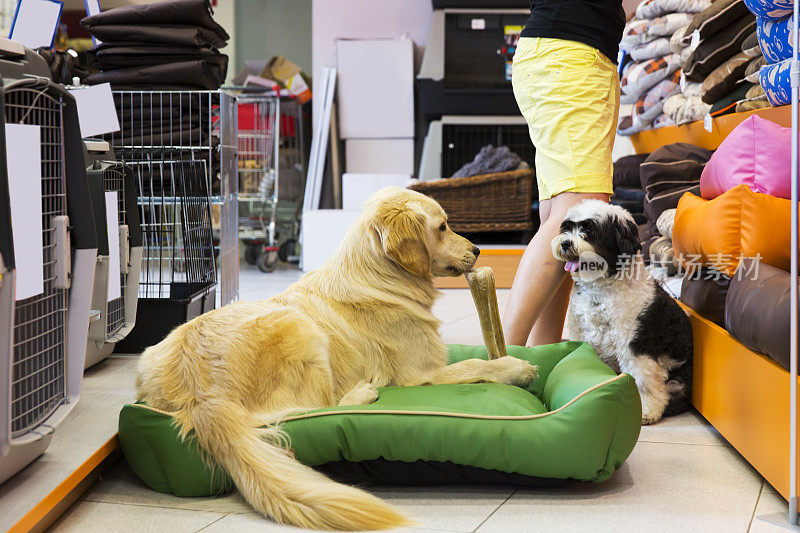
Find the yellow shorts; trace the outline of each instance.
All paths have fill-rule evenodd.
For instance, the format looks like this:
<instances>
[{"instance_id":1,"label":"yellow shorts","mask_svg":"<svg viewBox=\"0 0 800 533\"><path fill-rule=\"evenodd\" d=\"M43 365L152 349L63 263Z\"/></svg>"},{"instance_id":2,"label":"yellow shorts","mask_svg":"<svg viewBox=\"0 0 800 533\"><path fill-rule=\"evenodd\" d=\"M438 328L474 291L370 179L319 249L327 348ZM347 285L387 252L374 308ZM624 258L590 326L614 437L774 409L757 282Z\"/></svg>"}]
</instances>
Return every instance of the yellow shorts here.
<instances>
[{"instance_id":1,"label":"yellow shorts","mask_svg":"<svg viewBox=\"0 0 800 533\"><path fill-rule=\"evenodd\" d=\"M514 94L519 107L529 126L530 137L536 149L535 163L540 200L548 199L562 192L613 193L613 171L611 155L619 109L619 79L615 65L604 54L589 46L578 42L548 38L521 38L515 52L512 78Z\"/></svg>"}]
</instances>

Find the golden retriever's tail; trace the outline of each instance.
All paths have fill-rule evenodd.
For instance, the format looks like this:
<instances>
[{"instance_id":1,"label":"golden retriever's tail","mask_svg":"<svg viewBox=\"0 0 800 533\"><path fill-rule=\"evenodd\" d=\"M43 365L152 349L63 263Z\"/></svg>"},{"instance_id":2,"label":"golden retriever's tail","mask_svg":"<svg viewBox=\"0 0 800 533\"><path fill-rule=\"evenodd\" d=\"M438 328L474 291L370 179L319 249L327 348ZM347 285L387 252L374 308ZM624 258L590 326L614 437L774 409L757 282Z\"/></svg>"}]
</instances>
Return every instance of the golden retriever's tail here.
<instances>
[{"instance_id":1,"label":"golden retriever's tail","mask_svg":"<svg viewBox=\"0 0 800 533\"><path fill-rule=\"evenodd\" d=\"M232 402L205 398L175 414L183 434L193 429L199 444L220 465L226 470L245 499L259 512L281 523L308 528L338 530L366 530L385 529L407 525L412 523L383 501L359 489L336 483L293 458L290 451L280 446L286 435L275 426L264 429L255 428L257 423L243 407Z\"/></svg>"}]
</instances>

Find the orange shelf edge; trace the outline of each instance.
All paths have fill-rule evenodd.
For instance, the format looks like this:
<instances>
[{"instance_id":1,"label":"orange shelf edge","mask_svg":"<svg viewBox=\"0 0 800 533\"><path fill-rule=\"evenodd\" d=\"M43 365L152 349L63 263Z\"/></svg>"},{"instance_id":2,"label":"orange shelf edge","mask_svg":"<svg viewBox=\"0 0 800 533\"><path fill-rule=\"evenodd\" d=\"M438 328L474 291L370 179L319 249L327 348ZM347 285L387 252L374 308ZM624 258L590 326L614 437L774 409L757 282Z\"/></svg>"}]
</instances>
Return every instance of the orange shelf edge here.
<instances>
[{"instance_id":1,"label":"orange shelf edge","mask_svg":"<svg viewBox=\"0 0 800 533\"><path fill-rule=\"evenodd\" d=\"M9 529L7 533L19 533L33 531L43 531L49 527L67 507L79 497L90 485L85 483L97 470L119 447L119 441L117 433L105 443L17 522L14 526Z\"/></svg>"},{"instance_id":2,"label":"orange shelf edge","mask_svg":"<svg viewBox=\"0 0 800 533\"><path fill-rule=\"evenodd\" d=\"M779 492L787 499L789 490L789 373L774 361L745 347L723 328L700 315L690 308L678 302L687 313L692 324L694 345L692 404L753 467Z\"/></svg>"},{"instance_id":3,"label":"orange shelf edge","mask_svg":"<svg viewBox=\"0 0 800 533\"><path fill-rule=\"evenodd\" d=\"M791 122L791 106L780 106L760 109L748 112L727 114L712 119L712 130L709 134L705 129L702 121L695 122L678 126L672 126L643 131L633 135L630 138L637 153L650 153L667 144L681 142L690 143L708 149L716 149L732 130L748 117L754 114L788 128Z\"/></svg>"}]
</instances>

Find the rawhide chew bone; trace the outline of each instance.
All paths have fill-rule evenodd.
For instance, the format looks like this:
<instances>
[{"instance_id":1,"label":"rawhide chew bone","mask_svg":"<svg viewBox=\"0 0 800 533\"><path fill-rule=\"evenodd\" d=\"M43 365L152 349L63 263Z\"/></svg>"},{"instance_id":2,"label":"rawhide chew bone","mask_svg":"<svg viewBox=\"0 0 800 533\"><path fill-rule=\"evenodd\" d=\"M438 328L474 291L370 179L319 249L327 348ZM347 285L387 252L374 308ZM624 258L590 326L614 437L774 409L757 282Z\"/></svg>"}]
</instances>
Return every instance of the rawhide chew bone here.
<instances>
[{"instance_id":1,"label":"rawhide chew bone","mask_svg":"<svg viewBox=\"0 0 800 533\"><path fill-rule=\"evenodd\" d=\"M490 267L485 266L464 274L469 284L472 297L478 312L483 339L488 351L488 359L496 359L507 355L504 337L500 320L493 272Z\"/></svg>"}]
</instances>

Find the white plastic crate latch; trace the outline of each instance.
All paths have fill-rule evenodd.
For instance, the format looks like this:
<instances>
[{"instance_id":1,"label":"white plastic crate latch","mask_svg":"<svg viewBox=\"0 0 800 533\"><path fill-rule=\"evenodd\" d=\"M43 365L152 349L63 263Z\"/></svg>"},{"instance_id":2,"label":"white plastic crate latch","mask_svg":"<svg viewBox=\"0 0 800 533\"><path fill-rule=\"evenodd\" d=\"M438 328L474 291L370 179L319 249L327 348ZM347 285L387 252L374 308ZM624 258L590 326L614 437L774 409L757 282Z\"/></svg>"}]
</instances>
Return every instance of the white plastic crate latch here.
<instances>
[{"instance_id":1,"label":"white plastic crate latch","mask_svg":"<svg viewBox=\"0 0 800 533\"><path fill-rule=\"evenodd\" d=\"M52 222L52 226L54 230L54 237L53 241L55 245L53 252L53 257L54 287L58 289L69 289L70 285L71 267L71 250L69 216L61 215L53 217Z\"/></svg>"}]
</instances>

